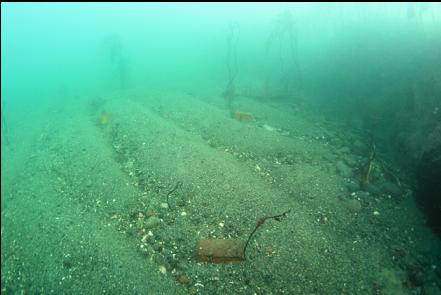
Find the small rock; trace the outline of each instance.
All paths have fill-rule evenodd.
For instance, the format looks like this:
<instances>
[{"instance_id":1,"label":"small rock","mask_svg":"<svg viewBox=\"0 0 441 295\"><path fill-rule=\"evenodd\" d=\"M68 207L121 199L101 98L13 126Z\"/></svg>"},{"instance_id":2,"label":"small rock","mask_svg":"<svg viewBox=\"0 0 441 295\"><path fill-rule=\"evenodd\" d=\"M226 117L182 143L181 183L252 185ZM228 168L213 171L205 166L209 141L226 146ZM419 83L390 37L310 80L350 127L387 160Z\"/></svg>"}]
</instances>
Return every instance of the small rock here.
<instances>
[{"instance_id":1,"label":"small rock","mask_svg":"<svg viewBox=\"0 0 441 295\"><path fill-rule=\"evenodd\" d=\"M362 189L366 192L368 192L373 195L380 195L381 193L381 189L375 185L374 185L370 183L362 185L361 184Z\"/></svg>"},{"instance_id":2,"label":"small rock","mask_svg":"<svg viewBox=\"0 0 441 295\"><path fill-rule=\"evenodd\" d=\"M408 265L407 268L407 272L409 281L415 286L421 286L423 285L425 280L425 276L423 271L421 267L414 265Z\"/></svg>"},{"instance_id":3,"label":"small rock","mask_svg":"<svg viewBox=\"0 0 441 295\"><path fill-rule=\"evenodd\" d=\"M149 217L157 215L158 214L154 211L156 210L151 209L148 209L146 213L146 217L149 218Z\"/></svg>"},{"instance_id":4,"label":"small rock","mask_svg":"<svg viewBox=\"0 0 441 295\"><path fill-rule=\"evenodd\" d=\"M362 207L361 202L355 199L354 199L347 201L346 207L353 213L357 213L361 211Z\"/></svg>"},{"instance_id":5,"label":"small rock","mask_svg":"<svg viewBox=\"0 0 441 295\"><path fill-rule=\"evenodd\" d=\"M354 157L350 157L348 155L345 159L346 164L350 167L356 167L357 165L357 161Z\"/></svg>"},{"instance_id":6,"label":"small rock","mask_svg":"<svg viewBox=\"0 0 441 295\"><path fill-rule=\"evenodd\" d=\"M423 291L424 290L423 294L428 295L439 295L440 289L434 284L426 284L428 285L424 285Z\"/></svg>"},{"instance_id":7,"label":"small rock","mask_svg":"<svg viewBox=\"0 0 441 295\"><path fill-rule=\"evenodd\" d=\"M152 216L147 219L147 220L144 224L146 228L153 228L157 226L161 223L161 220L156 216Z\"/></svg>"},{"instance_id":8,"label":"small rock","mask_svg":"<svg viewBox=\"0 0 441 295\"><path fill-rule=\"evenodd\" d=\"M355 192L359 190L360 188L360 187L359 183L351 180L352 181L347 182L346 185L347 188L349 192Z\"/></svg>"},{"instance_id":9,"label":"small rock","mask_svg":"<svg viewBox=\"0 0 441 295\"><path fill-rule=\"evenodd\" d=\"M360 191L355 194L361 199L367 199L371 197L371 194L368 192L362 191Z\"/></svg>"},{"instance_id":10,"label":"small rock","mask_svg":"<svg viewBox=\"0 0 441 295\"><path fill-rule=\"evenodd\" d=\"M276 131L276 128L273 127L267 124L265 124L261 127L264 129L271 132Z\"/></svg>"},{"instance_id":11,"label":"small rock","mask_svg":"<svg viewBox=\"0 0 441 295\"><path fill-rule=\"evenodd\" d=\"M366 145L362 142L358 140L355 140L352 144L353 149L357 152L363 154L365 154L368 149Z\"/></svg>"},{"instance_id":12,"label":"small rock","mask_svg":"<svg viewBox=\"0 0 441 295\"><path fill-rule=\"evenodd\" d=\"M336 169L339 174L344 177L351 177L352 175L352 170L342 161L338 161L336 164Z\"/></svg>"},{"instance_id":13,"label":"small rock","mask_svg":"<svg viewBox=\"0 0 441 295\"><path fill-rule=\"evenodd\" d=\"M391 195L393 197L399 197L401 194L401 190L399 186L393 183L389 182L384 182L380 187L383 193Z\"/></svg>"},{"instance_id":14,"label":"small rock","mask_svg":"<svg viewBox=\"0 0 441 295\"><path fill-rule=\"evenodd\" d=\"M167 271L165 266L161 265L159 268L159 271L163 274L165 274Z\"/></svg>"},{"instance_id":15,"label":"small rock","mask_svg":"<svg viewBox=\"0 0 441 295\"><path fill-rule=\"evenodd\" d=\"M182 284L188 284L189 280L187 276L185 275L180 275L178 278L178 282Z\"/></svg>"},{"instance_id":16,"label":"small rock","mask_svg":"<svg viewBox=\"0 0 441 295\"><path fill-rule=\"evenodd\" d=\"M343 154L347 154L351 152L349 147L345 146L337 150L338 153Z\"/></svg>"}]
</instances>

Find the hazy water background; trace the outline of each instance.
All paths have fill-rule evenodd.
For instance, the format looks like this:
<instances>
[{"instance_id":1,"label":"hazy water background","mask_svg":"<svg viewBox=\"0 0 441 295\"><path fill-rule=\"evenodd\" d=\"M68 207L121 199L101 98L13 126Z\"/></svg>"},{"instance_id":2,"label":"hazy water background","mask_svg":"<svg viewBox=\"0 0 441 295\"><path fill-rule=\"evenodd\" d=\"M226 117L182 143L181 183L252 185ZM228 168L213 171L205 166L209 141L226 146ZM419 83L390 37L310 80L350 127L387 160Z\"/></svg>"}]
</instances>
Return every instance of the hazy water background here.
<instances>
[{"instance_id":1,"label":"hazy water background","mask_svg":"<svg viewBox=\"0 0 441 295\"><path fill-rule=\"evenodd\" d=\"M428 295L440 290L439 239L432 235L415 203L417 167L425 153L441 142L441 5L437 3L342 3L320 4L261 3L257 4L193 3L1 3L2 196L2 280L2 293L54 291L58 292L91 293L113 288L121 293L153 288L157 291L189 292L226 293L272 292L303 293L334 291L338 293L380 292L395 294L424 290ZM243 238L256 219L292 207L292 220L273 227L256 239L248 262L234 266L195 265L194 246L198 238L210 237L207 227L221 237ZM370 188L360 187L360 177L374 145L378 156ZM173 197L184 200L176 211L164 206L163 198L176 183L183 183ZM148 259L138 257L140 245L149 250ZM243 123L234 111L253 118ZM235 273L234 288L230 284L229 273ZM156 175L151 183L144 179L144 175ZM145 235L151 230L155 233L153 241ZM168 263L176 256L181 264ZM179 281L185 274L190 283ZM292 273L299 274L291 284Z\"/></svg>"},{"instance_id":2,"label":"hazy water background","mask_svg":"<svg viewBox=\"0 0 441 295\"><path fill-rule=\"evenodd\" d=\"M371 100L387 107L403 100L396 93L440 69L440 8L438 3L380 4L266 4L142 4L66 4L3 4L2 9L2 96L11 120L10 127L14 129L14 118L30 115L23 111L31 105L34 111L48 104L74 99L119 87L118 71L125 71L127 87L144 86L210 88L225 84L227 44L230 24L238 26L237 39L238 83L257 84L268 76L268 68L276 76L279 65L278 54L266 54L265 45L272 30L287 8L291 14L295 29L299 63L302 75L302 91L325 105L332 104L348 113L360 114L359 105ZM118 61L112 60L112 53L121 59L123 69L118 68Z\"/></svg>"}]
</instances>

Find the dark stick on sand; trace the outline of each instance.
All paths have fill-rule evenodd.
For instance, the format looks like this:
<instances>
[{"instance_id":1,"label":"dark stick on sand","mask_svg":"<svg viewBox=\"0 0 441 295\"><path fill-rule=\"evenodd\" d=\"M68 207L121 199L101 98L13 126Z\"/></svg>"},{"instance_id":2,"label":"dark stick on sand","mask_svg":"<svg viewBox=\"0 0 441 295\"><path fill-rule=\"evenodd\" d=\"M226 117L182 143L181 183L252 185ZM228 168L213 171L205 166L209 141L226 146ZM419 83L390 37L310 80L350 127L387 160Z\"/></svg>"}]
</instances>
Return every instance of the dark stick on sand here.
<instances>
[{"instance_id":1,"label":"dark stick on sand","mask_svg":"<svg viewBox=\"0 0 441 295\"><path fill-rule=\"evenodd\" d=\"M281 221L282 218L286 217L286 215L292 210L287 210L287 211L281 214L273 216L269 216L263 217L258 220L254 229L249 236L244 247L243 252L244 260L246 257L246 250L249 243L252 237L259 227L263 225L268 219L274 219L277 221Z\"/></svg>"},{"instance_id":2,"label":"dark stick on sand","mask_svg":"<svg viewBox=\"0 0 441 295\"><path fill-rule=\"evenodd\" d=\"M168 209L169 207L171 210L171 205L169 201L169 196L173 194L177 189L181 187L183 183L181 182L183 181L179 181L175 184L174 188L167 193L167 201Z\"/></svg>"}]
</instances>

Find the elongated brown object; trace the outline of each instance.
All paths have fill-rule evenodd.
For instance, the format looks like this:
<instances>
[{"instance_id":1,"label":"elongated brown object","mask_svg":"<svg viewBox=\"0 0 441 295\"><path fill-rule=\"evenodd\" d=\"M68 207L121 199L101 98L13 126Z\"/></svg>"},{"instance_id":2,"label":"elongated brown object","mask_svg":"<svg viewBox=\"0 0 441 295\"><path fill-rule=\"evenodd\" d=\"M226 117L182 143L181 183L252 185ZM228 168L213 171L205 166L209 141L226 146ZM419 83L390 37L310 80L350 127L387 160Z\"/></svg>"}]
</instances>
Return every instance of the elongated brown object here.
<instances>
[{"instance_id":1,"label":"elongated brown object","mask_svg":"<svg viewBox=\"0 0 441 295\"><path fill-rule=\"evenodd\" d=\"M277 221L281 221L282 218L286 217L286 215L292 210L289 210L281 214L273 216L267 216L259 219L254 229L249 236L246 242L244 247L243 252L244 258L245 256L247 247L252 237L259 227L263 225L267 219L273 219Z\"/></svg>"},{"instance_id":2,"label":"elongated brown object","mask_svg":"<svg viewBox=\"0 0 441 295\"><path fill-rule=\"evenodd\" d=\"M241 122L250 122L254 120L254 118L253 114L246 112L235 111L233 114L233 118Z\"/></svg>"},{"instance_id":3,"label":"elongated brown object","mask_svg":"<svg viewBox=\"0 0 441 295\"><path fill-rule=\"evenodd\" d=\"M371 150L369 156L368 161L366 165L366 171L361 183L362 187L366 187L369 183L370 175L372 170L373 164L374 159L376 154L376 149L375 144L372 144Z\"/></svg>"},{"instance_id":4,"label":"elongated brown object","mask_svg":"<svg viewBox=\"0 0 441 295\"><path fill-rule=\"evenodd\" d=\"M197 261L202 262L223 263L244 261L246 258L246 250L252 237L259 227L263 225L267 220L272 219L279 221L287 215L291 211L289 210L281 214L273 216L268 216L261 218L257 221L256 225L246 241L244 242L240 240L234 239L203 239L198 241L196 251Z\"/></svg>"},{"instance_id":5,"label":"elongated brown object","mask_svg":"<svg viewBox=\"0 0 441 295\"><path fill-rule=\"evenodd\" d=\"M197 246L197 262L210 262L217 263L236 262L242 261L245 259L243 251L244 247L243 241L234 239L203 239L198 241Z\"/></svg>"}]
</instances>

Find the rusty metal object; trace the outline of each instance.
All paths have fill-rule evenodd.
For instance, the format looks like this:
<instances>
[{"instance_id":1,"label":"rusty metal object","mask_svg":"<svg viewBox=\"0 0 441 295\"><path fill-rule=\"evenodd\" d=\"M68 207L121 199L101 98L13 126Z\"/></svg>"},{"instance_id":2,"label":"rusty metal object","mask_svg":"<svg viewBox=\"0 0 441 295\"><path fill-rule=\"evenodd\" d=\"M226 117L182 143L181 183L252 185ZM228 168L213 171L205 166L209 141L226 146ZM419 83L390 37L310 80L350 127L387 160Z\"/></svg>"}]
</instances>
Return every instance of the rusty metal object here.
<instances>
[{"instance_id":1,"label":"rusty metal object","mask_svg":"<svg viewBox=\"0 0 441 295\"><path fill-rule=\"evenodd\" d=\"M252 113L236 111L233 114L233 118L241 122L249 122L254 121L254 117Z\"/></svg>"},{"instance_id":2,"label":"rusty metal object","mask_svg":"<svg viewBox=\"0 0 441 295\"><path fill-rule=\"evenodd\" d=\"M272 219L279 221L286 217L291 210L289 210L278 215L261 217L257 222L253 230L250 234L245 242L235 239L203 239L198 241L196 251L197 261L200 262L224 263L231 262L238 262L246 260L246 250L251 239L259 227L261 227L267 220Z\"/></svg>"},{"instance_id":3,"label":"rusty metal object","mask_svg":"<svg viewBox=\"0 0 441 295\"><path fill-rule=\"evenodd\" d=\"M245 260L243 249L244 251L244 242L240 240L232 239L200 239L197 244L197 262L209 262L216 263L237 262Z\"/></svg>"}]
</instances>

